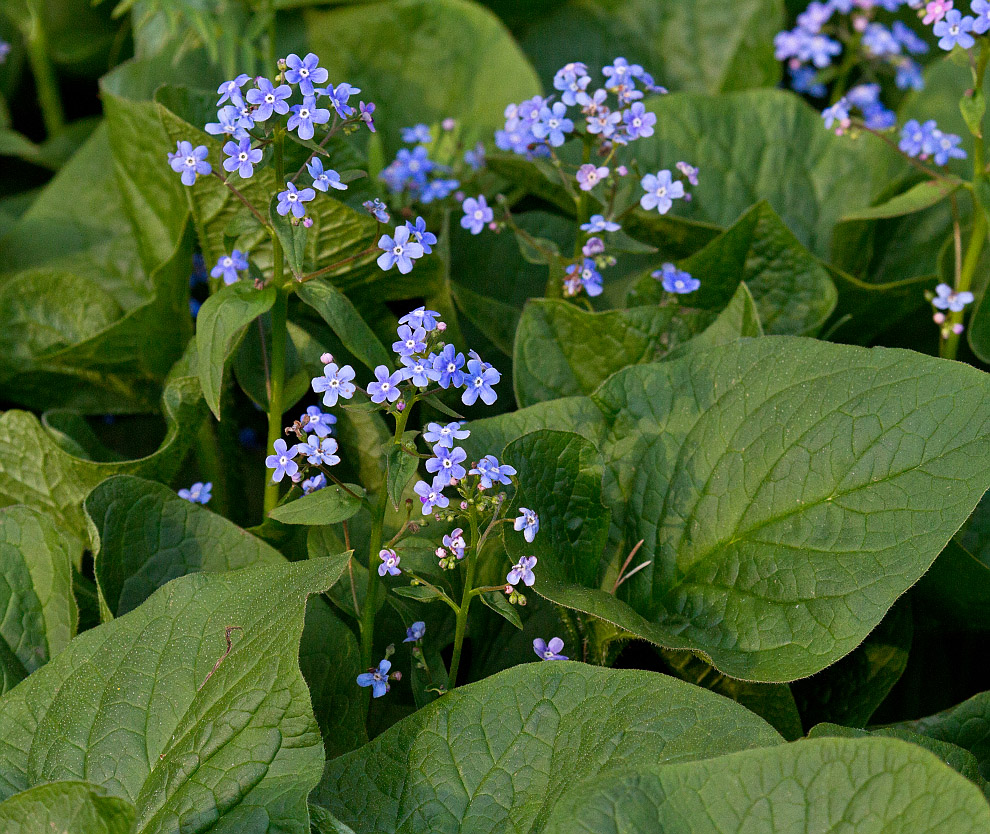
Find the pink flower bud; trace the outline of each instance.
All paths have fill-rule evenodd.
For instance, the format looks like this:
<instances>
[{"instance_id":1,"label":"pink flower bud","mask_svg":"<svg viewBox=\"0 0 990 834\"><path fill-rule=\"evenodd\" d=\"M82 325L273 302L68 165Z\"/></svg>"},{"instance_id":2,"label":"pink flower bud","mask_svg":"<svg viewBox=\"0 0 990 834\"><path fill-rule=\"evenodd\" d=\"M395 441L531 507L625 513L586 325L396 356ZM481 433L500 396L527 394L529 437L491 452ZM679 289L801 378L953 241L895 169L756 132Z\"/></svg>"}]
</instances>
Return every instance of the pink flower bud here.
<instances>
[{"instance_id":1,"label":"pink flower bud","mask_svg":"<svg viewBox=\"0 0 990 834\"><path fill-rule=\"evenodd\" d=\"M436 330L441 333L446 331L447 327L446 323L441 321L437 323Z\"/></svg>"},{"instance_id":2,"label":"pink flower bud","mask_svg":"<svg viewBox=\"0 0 990 834\"><path fill-rule=\"evenodd\" d=\"M312 227L314 221L311 216L307 216L302 220L302 225L306 228Z\"/></svg>"},{"instance_id":3,"label":"pink flower bud","mask_svg":"<svg viewBox=\"0 0 990 834\"><path fill-rule=\"evenodd\" d=\"M956 335L960 335L964 330L964 325L961 323L955 323L952 328L952 332Z\"/></svg>"},{"instance_id":4,"label":"pink flower bud","mask_svg":"<svg viewBox=\"0 0 990 834\"><path fill-rule=\"evenodd\" d=\"M449 117L443 120L442 125L443 130L448 131L452 131L456 127L456 123L455 119Z\"/></svg>"},{"instance_id":5,"label":"pink flower bud","mask_svg":"<svg viewBox=\"0 0 990 834\"><path fill-rule=\"evenodd\" d=\"M323 364L329 364L333 363L333 356L330 352L326 352L321 355L320 360Z\"/></svg>"},{"instance_id":6,"label":"pink flower bud","mask_svg":"<svg viewBox=\"0 0 990 834\"><path fill-rule=\"evenodd\" d=\"M624 165L619 165L616 170L617 174L621 177L627 176L628 172L628 168Z\"/></svg>"},{"instance_id":7,"label":"pink flower bud","mask_svg":"<svg viewBox=\"0 0 990 834\"><path fill-rule=\"evenodd\" d=\"M399 400L396 404L396 409L400 412L404 411L405 405L405 401L403 400Z\"/></svg>"},{"instance_id":8,"label":"pink flower bud","mask_svg":"<svg viewBox=\"0 0 990 834\"><path fill-rule=\"evenodd\" d=\"M933 316L933 320L937 325L941 325L945 322L946 318L945 314L941 312L936 312Z\"/></svg>"}]
</instances>

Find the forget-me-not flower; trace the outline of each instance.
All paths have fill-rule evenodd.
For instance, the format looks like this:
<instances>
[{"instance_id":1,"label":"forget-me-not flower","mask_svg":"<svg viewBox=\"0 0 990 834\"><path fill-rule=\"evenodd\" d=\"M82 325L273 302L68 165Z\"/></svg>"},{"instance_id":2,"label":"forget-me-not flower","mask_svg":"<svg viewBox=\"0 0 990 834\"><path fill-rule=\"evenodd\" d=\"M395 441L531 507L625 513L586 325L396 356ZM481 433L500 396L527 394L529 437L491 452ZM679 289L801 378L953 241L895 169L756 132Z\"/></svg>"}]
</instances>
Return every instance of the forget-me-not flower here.
<instances>
[{"instance_id":1,"label":"forget-me-not flower","mask_svg":"<svg viewBox=\"0 0 990 834\"><path fill-rule=\"evenodd\" d=\"M326 193L330 187L337 190L346 190L348 186L341 181L340 175L336 170L330 169L325 169L322 162L319 157L314 157L308 165L307 170L313 180L313 187Z\"/></svg>"},{"instance_id":2,"label":"forget-me-not flower","mask_svg":"<svg viewBox=\"0 0 990 834\"><path fill-rule=\"evenodd\" d=\"M309 406L300 418L305 433L311 433L321 438L329 436L332 432L332 427L336 424L337 420L336 416L332 414L324 412L317 406Z\"/></svg>"},{"instance_id":3,"label":"forget-me-not flower","mask_svg":"<svg viewBox=\"0 0 990 834\"><path fill-rule=\"evenodd\" d=\"M548 643L541 638L537 638L533 642L534 651L541 660L568 660L568 657L561 654L564 647L564 641L558 637L554 637Z\"/></svg>"},{"instance_id":4,"label":"forget-me-not flower","mask_svg":"<svg viewBox=\"0 0 990 834\"><path fill-rule=\"evenodd\" d=\"M324 394L323 401L324 405L332 407L337 404L338 398L351 399L355 393L356 387L352 381L355 376L355 371L349 364L339 368L336 363L329 363L324 366L324 375L312 379L312 388L314 392Z\"/></svg>"},{"instance_id":5,"label":"forget-me-not flower","mask_svg":"<svg viewBox=\"0 0 990 834\"><path fill-rule=\"evenodd\" d=\"M288 447L284 439L280 438L274 441L274 454L268 455L265 462L267 468L273 469L272 481L278 483L287 475L291 478L297 474L299 466L293 458L297 455L297 446Z\"/></svg>"},{"instance_id":6,"label":"forget-me-not flower","mask_svg":"<svg viewBox=\"0 0 990 834\"><path fill-rule=\"evenodd\" d=\"M506 580L509 585L515 586L521 581L527 586L532 586L535 582L535 575L532 569L537 563L537 557L533 556L522 557L519 562L515 564L507 575Z\"/></svg>"},{"instance_id":7,"label":"forget-me-not flower","mask_svg":"<svg viewBox=\"0 0 990 834\"><path fill-rule=\"evenodd\" d=\"M229 141L223 146L223 152L229 157L223 161L223 168L229 172L237 171L240 177L245 179L253 177L254 166L261 161L263 154L262 149L251 149L252 141L250 137L244 137L237 142Z\"/></svg>"},{"instance_id":8,"label":"forget-me-not flower","mask_svg":"<svg viewBox=\"0 0 990 834\"><path fill-rule=\"evenodd\" d=\"M328 71L324 68L318 66L320 59L313 53L308 53L302 60L293 52L285 60L287 68L284 79L291 84L297 84L304 96L314 96L314 84L324 84L328 78Z\"/></svg>"},{"instance_id":9,"label":"forget-me-not flower","mask_svg":"<svg viewBox=\"0 0 990 834\"><path fill-rule=\"evenodd\" d=\"M291 96L293 90L287 85L283 84L275 87L269 79L260 76L256 81L257 89L250 89L246 95L247 102L256 108L253 112L253 117L256 122L266 121L274 113L286 115L289 111L289 106L286 100Z\"/></svg>"},{"instance_id":10,"label":"forget-me-not flower","mask_svg":"<svg viewBox=\"0 0 990 834\"><path fill-rule=\"evenodd\" d=\"M422 505L422 515L428 515L433 512L434 507L445 508L449 505L449 500L442 492L442 487L435 479L432 485L420 480L414 486L414 491L420 498Z\"/></svg>"},{"instance_id":11,"label":"forget-me-not flower","mask_svg":"<svg viewBox=\"0 0 990 834\"><path fill-rule=\"evenodd\" d=\"M357 682L360 687L372 686L372 694L375 699L384 695L390 690L389 679L389 672L391 665L390 660L384 659L380 662L379 666L371 671L363 673L357 676Z\"/></svg>"},{"instance_id":12,"label":"forget-me-not flower","mask_svg":"<svg viewBox=\"0 0 990 834\"><path fill-rule=\"evenodd\" d=\"M228 255L222 255L218 260L216 265L212 268L210 273L213 278L222 278L226 286L232 284L239 280L239 272L248 268L247 254L235 249Z\"/></svg>"},{"instance_id":13,"label":"forget-me-not flower","mask_svg":"<svg viewBox=\"0 0 990 834\"><path fill-rule=\"evenodd\" d=\"M178 490L178 496L183 499L191 502L206 505L211 499L212 482L197 482L187 489L185 488Z\"/></svg>"},{"instance_id":14,"label":"forget-me-not flower","mask_svg":"<svg viewBox=\"0 0 990 834\"><path fill-rule=\"evenodd\" d=\"M393 232L393 236L382 235L377 246L384 251L377 259L377 266L386 271L397 265L400 274L408 274L413 268L413 261L423 256L424 252L423 246L414 240L410 240L410 230L405 226L397 226Z\"/></svg>"},{"instance_id":15,"label":"forget-me-not flower","mask_svg":"<svg viewBox=\"0 0 990 834\"><path fill-rule=\"evenodd\" d=\"M472 235L477 235L482 231L485 225L493 220L493 211L488 205L484 195L480 195L476 198L466 198L462 204L464 215L461 219L460 224L463 228L469 230Z\"/></svg>"},{"instance_id":16,"label":"forget-me-not flower","mask_svg":"<svg viewBox=\"0 0 990 834\"><path fill-rule=\"evenodd\" d=\"M497 395L492 386L500 381L501 375L494 367L487 366L478 359L470 359L467 363L467 371L464 376L464 383L465 387L461 398L463 405L473 405L479 397L487 405L493 404L497 400Z\"/></svg>"},{"instance_id":17,"label":"forget-me-not flower","mask_svg":"<svg viewBox=\"0 0 990 834\"><path fill-rule=\"evenodd\" d=\"M532 543L539 529L539 518L536 512L528 508L520 507L519 511L520 515L514 521L514 530L523 532L525 540L529 543Z\"/></svg>"},{"instance_id":18,"label":"forget-me-not flower","mask_svg":"<svg viewBox=\"0 0 990 834\"><path fill-rule=\"evenodd\" d=\"M399 370L391 374L386 366L378 365L375 369L376 380L368 385L367 391L373 403L380 404L386 401L393 402L399 398L400 394L399 386L403 379L403 374Z\"/></svg>"},{"instance_id":19,"label":"forget-me-not flower","mask_svg":"<svg viewBox=\"0 0 990 834\"><path fill-rule=\"evenodd\" d=\"M169 154L169 162L174 172L181 173L181 182L187 186L191 186L195 183L197 176L204 176L212 173L212 166L206 161L209 151L205 145L193 147L189 141L177 141L177 152Z\"/></svg>"},{"instance_id":20,"label":"forget-me-not flower","mask_svg":"<svg viewBox=\"0 0 990 834\"><path fill-rule=\"evenodd\" d=\"M311 188L298 189L294 183L286 181L286 190L278 193L278 203L275 209L279 215L286 216L291 211L292 215L297 218L303 217L306 211L303 204L315 198L315 191Z\"/></svg>"}]
</instances>

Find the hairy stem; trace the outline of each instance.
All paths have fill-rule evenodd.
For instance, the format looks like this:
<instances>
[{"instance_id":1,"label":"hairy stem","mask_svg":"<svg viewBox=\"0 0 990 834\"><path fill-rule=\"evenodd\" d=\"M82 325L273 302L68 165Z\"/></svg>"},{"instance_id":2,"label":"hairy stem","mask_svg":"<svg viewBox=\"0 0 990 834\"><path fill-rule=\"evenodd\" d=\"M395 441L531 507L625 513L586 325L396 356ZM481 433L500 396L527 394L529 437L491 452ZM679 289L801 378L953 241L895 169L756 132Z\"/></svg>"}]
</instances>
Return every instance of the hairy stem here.
<instances>
[{"instance_id":1,"label":"hairy stem","mask_svg":"<svg viewBox=\"0 0 990 834\"><path fill-rule=\"evenodd\" d=\"M480 553L481 538L479 534L477 514L476 508L472 506L470 516L471 538L471 546L466 555L466 570L462 597L456 619L454 645L449 674L449 689L456 687L467 623L470 605L473 599L472 593L476 566Z\"/></svg>"},{"instance_id":2,"label":"hairy stem","mask_svg":"<svg viewBox=\"0 0 990 834\"><path fill-rule=\"evenodd\" d=\"M284 256L276 237L274 243L275 265L275 278L277 285L277 298L271 310L271 322L272 330L270 364L270 394L269 399L267 449L271 449L273 445L282 435L283 397L284 387L287 334L287 320L288 292L281 284L284 265ZM264 498L264 508L266 515L277 505L279 498L279 485L269 480L266 484Z\"/></svg>"}]
</instances>

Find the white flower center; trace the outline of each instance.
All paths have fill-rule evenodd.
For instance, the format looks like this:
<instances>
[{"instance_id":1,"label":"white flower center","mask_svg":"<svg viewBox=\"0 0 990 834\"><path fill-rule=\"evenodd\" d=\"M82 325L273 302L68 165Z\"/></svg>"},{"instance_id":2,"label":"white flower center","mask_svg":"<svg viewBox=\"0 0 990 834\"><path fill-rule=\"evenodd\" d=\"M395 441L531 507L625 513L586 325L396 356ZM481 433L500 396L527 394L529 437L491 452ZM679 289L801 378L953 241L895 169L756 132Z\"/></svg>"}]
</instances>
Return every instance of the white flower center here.
<instances>
[{"instance_id":1,"label":"white flower center","mask_svg":"<svg viewBox=\"0 0 990 834\"><path fill-rule=\"evenodd\" d=\"M232 266L232 259L229 257L225 257L223 260L223 266L228 268Z\"/></svg>"},{"instance_id":2,"label":"white flower center","mask_svg":"<svg viewBox=\"0 0 990 834\"><path fill-rule=\"evenodd\" d=\"M381 385L381 391L386 392L390 390L390 383L384 381Z\"/></svg>"},{"instance_id":3,"label":"white flower center","mask_svg":"<svg viewBox=\"0 0 990 834\"><path fill-rule=\"evenodd\" d=\"M188 156L185 160L185 164L189 167L194 167L196 164L196 159L192 156Z\"/></svg>"},{"instance_id":4,"label":"white flower center","mask_svg":"<svg viewBox=\"0 0 990 834\"><path fill-rule=\"evenodd\" d=\"M273 104L276 99L273 93L266 94L264 99L267 104Z\"/></svg>"},{"instance_id":5,"label":"white flower center","mask_svg":"<svg viewBox=\"0 0 990 834\"><path fill-rule=\"evenodd\" d=\"M288 460L287 456L283 455L281 456L280 456L278 460L279 464L283 466L287 464Z\"/></svg>"},{"instance_id":6,"label":"white flower center","mask_svg":"<svg viewBox=\"0 0 990 834\"><path fill-rule=\"evenodd\" d=\"M247 152L241 151L238 155L238 159L243 162L247 160L248 156Z\"/></svg>"},{"instance_id":7,"label":"white flower center","mask_svg":"<svg viewBox=\"0 0 990 834\"><path fill-rule=\"evenodd\" d=\"M299 70L299 75L304 78L308 77L309 73L309 70L304 67Z\"/></svg>"},{"instance_id":8,"label":"white flower center","mask_svg":"<svg viewBox=\"0 0 990 834\"><path fill-rule=\"evenodd\" d=\"M301 108L299 112L300 118L305 119L310 118L310 111L306 108Z\"/></svg>"},{"instance_id":9,"label":"white flower center","mask_svg":"<svg viewBox=\"0 0 990 834\"><path fill-rule=\"evenodd\" d=\"M291 202L295 202L297 199L297 194L292 192L290 192L287 196L287 200Z\"/></svg>"},{"instance_id":10,"label":"white flower center","mask_svg":"<svg viewBox=\"0 0 990 834\"><path fill-rule=\"evenodd\" d=\"M667 188L665 186L661 186L657 188L656 195L661 198L666 196L667 192Z\"/></svg>"},{"instance_id":11,"label":"white flower center","mask_svg":"<svg viewBox=\"0 0 990 834\"><path fill-rule=\"evenodd\" d=\"M478 209L473 214L474 219L479 220L483 220L484 214L482 210Z\"/></svg>"},{"instance_id":12,"label":"white flower center","mask_svg":"<svg viewBox=\"0 0 990 834\"><path fill-rule=\"evenodd\" d=\"M447 370L448 373L452 373L456 371L456 367L454 363L452 362L448 363ZM443 431L446 432L446 429Z\"/></svg>"},{"instance_id":13,"label":"white flower center","mask_svg":"<svg viewBox=\"0 0 990 834\"><path fill-rule=\"evenodd\" d=\"M396 244L393 248L393 254L397 257L401 256L404 252L404 248L401 244Z\"/></svg>"}]
</instances>

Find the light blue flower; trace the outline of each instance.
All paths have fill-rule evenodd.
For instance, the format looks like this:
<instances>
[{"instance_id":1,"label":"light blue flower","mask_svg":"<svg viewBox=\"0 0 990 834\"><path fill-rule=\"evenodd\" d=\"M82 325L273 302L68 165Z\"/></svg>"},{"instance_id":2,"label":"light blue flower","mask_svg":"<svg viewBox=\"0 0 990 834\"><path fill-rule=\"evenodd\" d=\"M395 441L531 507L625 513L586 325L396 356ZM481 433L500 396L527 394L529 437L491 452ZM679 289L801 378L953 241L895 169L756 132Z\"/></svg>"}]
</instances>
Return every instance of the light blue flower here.
<instances>
[{"instance_id":1,"label":"light blue flower","mask_svg":"<svg viewBox=\"0 0 990 834\"><path fill-rule=\"evenodd\" d=\"M252 149L250 137L244 137L237 142L229 141L223 146L223 152L229 157L223 161L223 168L229 172L237 171L240 177L245 179L253 177L254 166L261 162L263 154L261 149Z\"/></svg>"},{"instance_id":2,"label":"light blue flower","mask_svg":"<svg viewBox=\"0 0 990 834\"><path fill-rule=\"evenodd\" d=\"M462 428L462 422L455 421L444 425L434 422L429 423L422 438L429 444L450 449L454 447L454 440L462 440L470 437L470 431Z\"/></svg>"},{"instance_id":3,"label":"light blue flower","mask_svg":"<svg viewBox=\"0 0 990 834\"><path fill-rule=\"evenodd\" d=\"M298 84L300 89L304 96L314 96L314 84L324 84L328 78L328 71L324 68L318 66L320 59L313 53L308 53L302 60L293 52L284 60L288 69L285 74L285 80L290 84Z\"/></svg>"},{"instance_id":4,"label":"light blue flower","mask_svg":"<svg viewBox=\"0 0 990 834\"><path fill-rule=\"evenodd\" d=\"M297 453L297 446L288 447L284 439L280 438L274 442L274 453L266 457L266 467L273 470L272 481L278 484L287 474L291 479L298 471L298 464L293 459Z\"/></svg>"},{"instance_id":5,"label":"light blue flower","mask_svg":"<svg viewBox=\"0 0 990 834\"><path fill-rule=\"evenodd\" d=\"M514 530L523 532L526 542L532 543L539 528L539 518L536 512L528 508L520 507L519 511L520 515L514 521Z\"/></svg>"},{"instance_id":6,"label":"light blue flower","mask_svg":"<svg viewBox=\"0 0 990 834\"><path fill-rule=\"evenodd\" d=\"M178 490L178 496L183 499L193 503L207 504L211 498L212 482L196 482L190 488Z\"/></svg>"},{"instance_id":7,"label":"light blue flower","mask_svg":"<svg viewBox=\"0 0 990 834\"><path fill-rule=\"evenodd\" d=\"M308 165L307 170L310 175L313 179L313 187L326 193L330 187L337 190L347 190L347 185L341 182L340 174L336 171L331 169L324 169L323 163L319 157L314 157Z\"/></svg>"},{"instance_id":8,"label":"light blue flower","mask_svg":"<svg viewBox=\"0 0 990 834\"><path fill-rule=\"evenodd\" d=\"M662 215L666 214L672 206L674 199L684 198L685 193L683 183L673 180L670 170L662 170L654 174L648 174L641 179L641 186L646 193L640 200L641 207L646 210L657 209L658 213Z\"/></svg>"},{"instance_id":9,"label":"light blue flower","mask_svg":"<svg viewBox=\"0 0 990 834\"><path fill-rule=\"evenodd\" d=\"M367 391L373 403L380 404L386 401L393 402L399 398L401 392L399 386L403 379L403 374L399 371L390 374L387 367L379 364L375 369L376 381L369 384Z\"/></svg>"},{"instance_id":10,"label":"light blue flower","mask_svg":"<svg viewBox=\"0 0 990 834\"><path fill-rule=\"evenodd\" d=\"M220 257L216 265L212 268L210 273L213 278L222 278L226 286L234 283L239 280L239 272L248 269L247 254L235 249L229 255L225 254Z\"/></svg>"},{"instance_id":11,"label":"light blue flower","mask_svg":"<svg viewBox=\"0 0 990 834\"><path fill-rule=\"evenodd\" d=\"M277 196L278 202L276 208L277 213L282 216L286 216L290 211L295 218L302 218L305 214L304 203L313 200L316 192L311 188L298 189L294 183L287 182L285 191L279 192Z\"/></svg>"},{"instance_id":12,"label":"light blue flower","mask_svg":"<svg viewBox=\"0 0 990 834\"><path fill-rule=\"evenodd\" d=\"M434 479L432 486L421 480L414 485L414 492L419 496L422 506L422 515L428 515L433 512L434 507L445 508L449 505L449 500L442 492L443 486Z\"/></svg>"},{"instance_id":13,"label":"light blue flower","mask_svg":"<svg viewBox=\"0 0 990 834\"><path fill-rule=\"evenodd\" d=\"M389 673L391 664L389 660L383 658L377 668L374 668L368 672L358 675L356 680L359 686L364 687L372 686L372 694L375 699L384 695L390 690L389 679Z\"/></svg>"},{"instance_id":14,"label":"light blue flower","mask_svg":"<svg viewBox=\"0 0 990 834\"><path fill-rule=\"evenodd\" d=\"M252 89L247 92L246 97L248 103L254 106L253 117L256 122L263 122L272 116L273 112L283 115L289 113L289 106L286 100L291 96L293 90L287 85L283 84L275 87L269 79L260 76L256 81L257 89Z\"/></svg>"}]
</instances>

